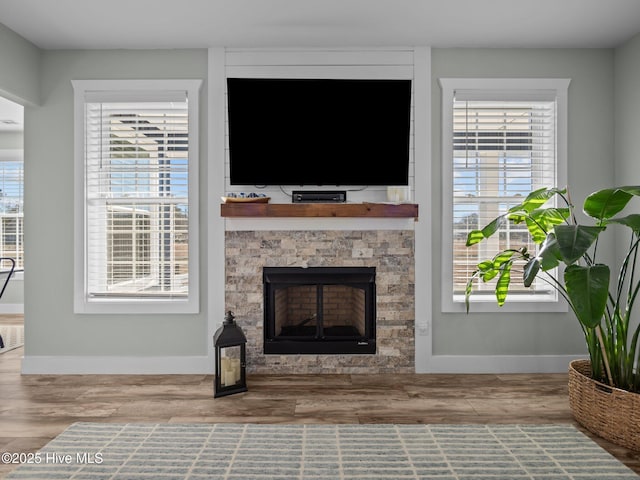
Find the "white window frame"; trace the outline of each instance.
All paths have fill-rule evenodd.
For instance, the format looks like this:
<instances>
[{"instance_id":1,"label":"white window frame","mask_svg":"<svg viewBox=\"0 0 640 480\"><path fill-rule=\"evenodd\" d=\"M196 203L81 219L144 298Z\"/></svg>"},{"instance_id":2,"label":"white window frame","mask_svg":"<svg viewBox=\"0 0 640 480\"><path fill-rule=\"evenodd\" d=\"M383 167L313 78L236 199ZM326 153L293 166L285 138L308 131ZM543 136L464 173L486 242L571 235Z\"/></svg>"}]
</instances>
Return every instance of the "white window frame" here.
<instances>
[{"instance_id":1,"label":"white window frame","mask_svg":"<svg viewBox=\"0 0 640 480\"><path fill-rule=\"evenodd\" d=\"M489 100L493 94L501 99L524 100L546 96L556 98L556 170L557 184L547 187L565 187L567 180L567 113L569 79L531 78L439 78L442 91L442 238L442 277L441 306L443 312L466 312L464 295L454 295L453 288L453 123L453 106L456 91L478 91L478 96L486 95ZM560 295L535 295L519 294L509 296L502 307L498 306L494 295L472 295L470 313L495 312L566 312L569 308Z\"/></svg>"},{"instance_id":2,"label":"white window frame","mask_svg":"<svg viewBox=\"0 0 640 480\"><path fill-rule=\"evenodd\" d=\"M74 267L74 313L154 314L199 313L199 214L198 210L199 198L198 186L199 144L199 91L202 83L200 79L160 80L72 80L74 92L74 133L75 189L74 240L75 244ZM148 98L149 92L160 92L185 91L188 99L189 147L188 169L189 237L188 244L189 292L186 297L158 298L131 297L127 296L98 298L90 297L87 292L86 217L85 190L85 109L86 95L90 92L112 92L117 97L125 93L135 101L137 92L142 98Z\"/></svg>"}]
</instances>

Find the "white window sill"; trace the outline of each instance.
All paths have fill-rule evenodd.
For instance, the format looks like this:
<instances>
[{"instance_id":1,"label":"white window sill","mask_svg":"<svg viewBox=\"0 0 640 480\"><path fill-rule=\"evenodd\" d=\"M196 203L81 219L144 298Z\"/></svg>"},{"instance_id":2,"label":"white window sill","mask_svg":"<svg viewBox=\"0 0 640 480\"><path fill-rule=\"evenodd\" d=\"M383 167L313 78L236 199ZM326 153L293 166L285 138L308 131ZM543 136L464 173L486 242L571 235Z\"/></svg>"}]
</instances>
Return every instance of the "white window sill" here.
<instances>
[{"instance_id":1,"label":"white window sill","mask_svg":"<svg viewBox=\"0 0 640 480\"><path fill-rule=\"evenodd\" d=\"M529 313L533 312L564 313L568 312L569 308L565 300L561 298L557 300L551 299L540 298L533 300L531 296L519 297L512 296L508 298L503 306L498 306L494 296L486 296L488 297L472 299L470 303L469 313ZM452 300L447 301L443 298L442 308L442 312L447 313L466 313L466 307L463 296L457 296Z\"/></svg>"},{"instance_id":2,"label":"white window sill","mask_svg":"<svg viewBox=\"0 0 640 480\"><path fill-rule=\"evenodd\" d=\"M81 314L196 314L200 312L197 301L185 299L186 300L176 300L175 298L166 300L156 299L139 299L135 301L128 299L124 299L76 300L74 307L74 313Z\"/></svg>"}]
</instances>

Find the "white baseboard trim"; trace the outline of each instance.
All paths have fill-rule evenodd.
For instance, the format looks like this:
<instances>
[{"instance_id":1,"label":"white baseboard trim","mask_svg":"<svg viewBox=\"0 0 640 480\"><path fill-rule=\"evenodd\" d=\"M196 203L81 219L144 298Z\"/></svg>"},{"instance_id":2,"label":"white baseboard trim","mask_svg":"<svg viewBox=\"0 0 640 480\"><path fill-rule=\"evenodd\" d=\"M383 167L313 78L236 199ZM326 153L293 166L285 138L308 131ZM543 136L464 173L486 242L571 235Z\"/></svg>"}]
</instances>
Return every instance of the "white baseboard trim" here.
<instances>
[{"instance_id":1,"label":"white baseboard trim","mask_svg":"<svg viewBox=\"0 0 640 480\"><path fill-rule=\"evenodd\" d=\"M22 360L22 374L213 374L214 368L213 364L207 356L177 356L155 357L127 357L105 356L53 356L25 355Z\"/></svg>"},{"instance_id":2,"label":"white baseboard trim","mask_svg":"<svg viewBox=\"0 0 640 480\"><path fill-rule=\"evenodd\" d=\"M586 355L500 355L496 356L490 355L485 356L479 355L431 355L424 365L416 365L416 373L453 373L486 374L527 373L567 373L569 362L575 359L586 358Z\"/></svg>"},{"instance_id":3,"label":"white baseboard trim","mask_svg":"<svg viewBox=\"0 0 640 480\"><path fill-rule=\"evenodd\" d=\"M5 314L24 314L24 304L20 303L21 304L8 304L0 303L0 315Z\"/></svg>"},{"instance_id":4,"label":"white baseboard trim","mask_svg":"<svg viewBox=\"0 0 640 480\"><path fill-rule=\"evenodd\" d=\"M206 356L130 357L100 356L56 356L24 355L22 362L22 374L207 374L213 374L213 362ZM585 355L502 355L498 356L434 355L423 365L416 365L416 373L457 373L480 374L532 373L567 373L570 360L585 358Z\"/></svg>"}]
</instances>

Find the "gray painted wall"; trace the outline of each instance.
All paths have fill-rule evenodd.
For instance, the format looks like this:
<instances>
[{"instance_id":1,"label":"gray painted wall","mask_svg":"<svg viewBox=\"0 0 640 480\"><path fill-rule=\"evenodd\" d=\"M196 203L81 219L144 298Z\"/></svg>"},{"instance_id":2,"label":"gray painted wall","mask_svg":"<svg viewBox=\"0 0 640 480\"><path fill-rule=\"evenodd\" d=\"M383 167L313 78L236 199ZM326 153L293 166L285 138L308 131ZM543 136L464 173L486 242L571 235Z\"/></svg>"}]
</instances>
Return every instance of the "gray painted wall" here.
<instances>
[{"instance_id":1,"label":"gray painted wall","mask_svg":"<svg viewBox=\"0 0 640 480\"><path fill-rule=\"evenodd\" d=\"M640 136L640 33L623 46L615 50L615 150L616 158L615 179L616 185L623 185L640 184L640 151L638 147L638 140Z\"/></svg>"},{"instance_id":2,"label":"gray painted wall","mask_svg":"<svg viewBox=\"0 0 640 480\"><path fill-rule=\"evenodd\" d=\"M73 313L73 274L74 148L72 79L101 79L186 78L207 79L207 50L152 50L145 51L43 51L41 69L41 106L30 109L25 125L26 179L25 221L27 261L25 283L26 355L57 355L154 356L207 355L206 296L206 270L201 268L201 313L194 315L77 315ZM206 82L204 82L200 98L200 169L201 191L205 193L206 167ZM207 265L204 235L208 210L201 201L201 265Z\"/></svg>"},{"instance_id":3,"label":"gray painted wall","mask_svg":"<svg viewBox=\"0 0 640 480\"><path fill-rule=\"evenodd\" d=\"M180 316L74 315L73 308L73 95L70 79L131 78L207 78L207 50L85 51L40 51L0 24L0 91L41 106L27 108L25 114L27 267L29 274L25 280L25 311L28 355L85 355L130 356L205 355L207 342L206 268L201 271L201 314ZM574 198L582 198L591 191L620 179L640 175L635 165L633 143L640 120L640 99L635 87L640 80L640 41L638 37L619 50L578 49L572 50L432 49L433 155L432 206L422 219L432 221L434 234L433 265L416 268L434 268L433 344L434 354L571 354L584 352L582 336L575 320L568 314L485 314L461 315L440 313L440 237L441 130L439 77L530 76L572 78L569 95L569 180ZM201 210L201 265L207 265L206 221L208 216L218 212L206 206L206 85L204 81L201 99L201 158L200 162ZM614 118L618 129L615 135L615 149L620 159L615 175L612 161L614 150ZM17 64L16 68L7 70L4 66ZM614 116L614 85L616 111Z\"/></svg>"},{"instance_id":4,"label":"gray painted wall","mask_svg":"<svg viewBox=\"0 0 640 480\"><path fill-rule=\"evenodd\" d=\"M39 81L40 49L0 23L0 66L0 95L24 105L28 103L33 104L40 104Z\"/></svg>"},{"instance_id":5,"label":"gray painted wall","mask_svg":"<svg viewBox=\"0 0 640 480\"><path fill-rule=\"evenodd\" d=\"M613 156L613 51L594 49L432 49L432 148L433 170L431 219L434 232L441 232L441 90L438 81L440 77L527 77L570 78L568 114L568 177L573 197L577 199L602 186L608 186L613 180L612 160ZM584 342L578 323L571 314L530 313L526 314L492 313L474 313L468 314L442 313L440 302L440 282L434 280L433 299L433 353L437 355L475 355L580 354L585 351ZM441 266L441 237L436 233L433 239L433 280L440 278Z\"/></svg>"},{"instance_id":6,"label":"gray painted wall","mask_svg":"<svg viewBox=\"0 0 640 480\"><path fill-rule=\"evenodd\" d=\"M44 133L46 141L27 143L31 150L27 191L49 191L53 196L36 208L28 203L27 230L37 232L28 243L30 272L26 284L29 354L50 355L185 355L204 354L206 323L204 315L168 317L122 316L81 316L72 314L72 167L72 78L134 78L179 76L205 78L205 51L96 52L44 52L42 68L42 105L27 123L27 129ZM531 76L572 78L569 99L569 177L575 185L575 194L579 196L598 187L596 178L612 178L611 165L601 159L611 157L613 150L612 118L613 54L610 50L435 50L433 54L433 90L434 226L437 233L439 222L440 97L437 78L441 76ZM437 302L434 306L434 354L570 354L584 351L581 333L573 317L561 314L495 315L465 315L441 314ZM440 240L435 236L434 271L440 272L439 256ZM434 299L439 299L439 282L434 282ZM57 228L61 233L52 239L47 233ZM29 302L29 297L37 292L38 302ZM67 122L55 121L60 118L68 118ZM60 211L69 213L59 218ZM205 178L203 165L201 180Z\"/></svg>"},{"instance_id":7,"label":"gray painted wall","mask_svg":"<svg viewBox=\"0 0 640 480\"><path fill-rule=\"evenodd\" d=\"M640 33L621 47L615 50L615 86L614 90L615 118L615 186L640 185L640 151L638 147L638 140L640 136ZM625 251L628 247L629 237L626 229L616 228L618 251ZM636 212L640 211L640 198L632 200L626 213ZM633 316L636 326L640 321L640 312L637 304Z\"/></svg>"},{"instance_id":8,"label":"gray painted wall","mask_svg":"<svg viewBox=\"0 0 640 480\"><path fill-rule=\"evenodd\" d=\"M22 132L13 132L0 132L0 150L10 149L9 150L23 149L24 141L24 137Z\"/></svg>"}]
</instances>

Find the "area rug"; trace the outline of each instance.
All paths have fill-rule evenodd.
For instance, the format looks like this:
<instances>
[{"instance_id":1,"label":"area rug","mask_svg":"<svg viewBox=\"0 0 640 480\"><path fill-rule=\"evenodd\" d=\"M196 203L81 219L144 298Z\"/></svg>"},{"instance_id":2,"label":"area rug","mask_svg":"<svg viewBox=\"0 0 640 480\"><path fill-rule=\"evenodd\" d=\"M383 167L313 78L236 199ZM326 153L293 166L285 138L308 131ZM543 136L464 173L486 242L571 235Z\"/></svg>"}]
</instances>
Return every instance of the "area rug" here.
<instances>
[{"instance_id":1,"label":"area rug","mask_svg":"<svg viewBox=\"0 0 640 480\"><path fill-rule=\"evenodd\" d=\"M0 354L22 346L24 345L24 325L0 325L0 337L2 340L0 343Z\"/></svg>"},{"instance_id":2,"label":"area rug","mask_svg":"<svg viewBox=\"0 0 640 480\"><path fill-rule=\"evenodd\" d=\"M482 480L631 480L639 477L571 425L316 425L210 424L111 424L75 423L31 458L31 464L24 463L8 475L7 479L85 479L172 480L195 479L224 480Z\"/></svg>"}]
</instances>

